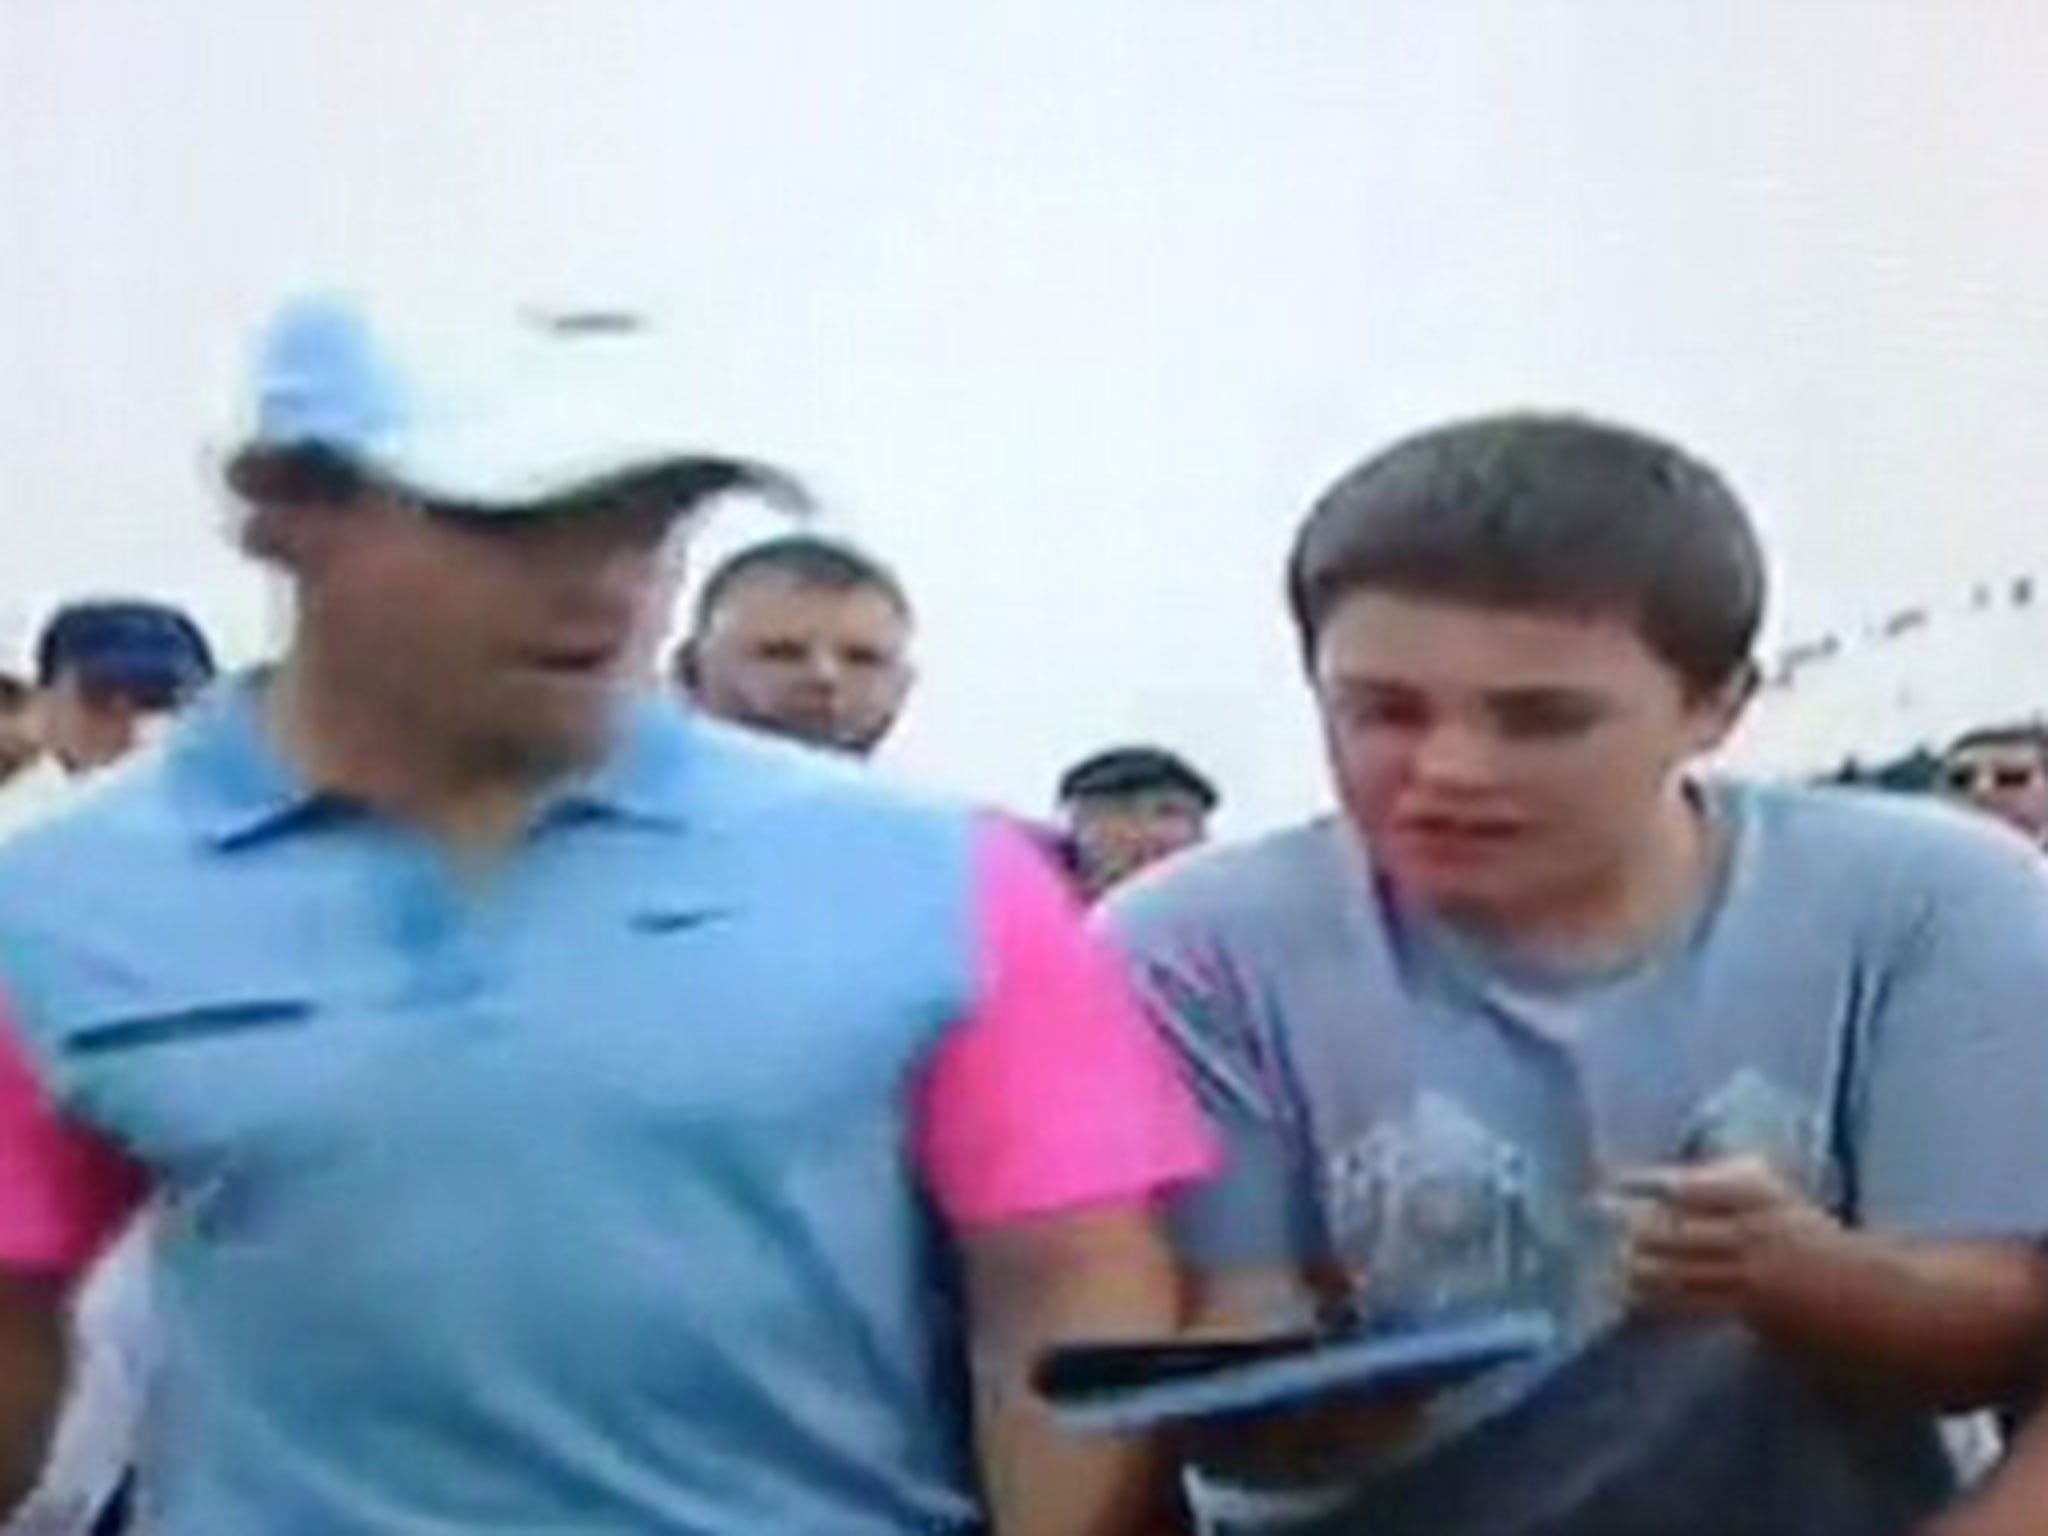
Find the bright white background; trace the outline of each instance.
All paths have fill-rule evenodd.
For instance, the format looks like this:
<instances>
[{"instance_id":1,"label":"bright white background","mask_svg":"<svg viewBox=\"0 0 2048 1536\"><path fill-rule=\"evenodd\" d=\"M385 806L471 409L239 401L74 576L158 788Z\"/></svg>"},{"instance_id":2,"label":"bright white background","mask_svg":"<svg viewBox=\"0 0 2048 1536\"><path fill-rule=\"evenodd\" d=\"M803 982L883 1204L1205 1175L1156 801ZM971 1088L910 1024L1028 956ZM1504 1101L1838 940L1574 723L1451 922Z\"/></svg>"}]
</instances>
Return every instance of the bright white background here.
<instances>
[{"instance_id":1,"label":"bright white background","mask_svg":"<svg viewBox=\"0 0 2048 1536\"><path fill-rule=\"evenodd\" d=\"M901 565L923 608L926 684L895 756L914 775L1028 809L1064 759L1114 736L1159 736L1218 774L1246 826L1314 804L1317 768L1276 596L1281 551L1306 498L1370 444L1436 415L1516 402L1594 406L1679 433L1721 459L1756 502L1774 544L1788 629L1855 621L2038 559L2048 435L2048 5L2011 0L0 0L0 605L16 635L59 595L134 587L189 600L240 657L259 651L276 623L270 595L225 551L200 449L225 419L234 357L261 305L289 285L341 276L391 290L641 306L685 342L704 418L808 469L852 528Z\"/></svg>"}]
</instances>

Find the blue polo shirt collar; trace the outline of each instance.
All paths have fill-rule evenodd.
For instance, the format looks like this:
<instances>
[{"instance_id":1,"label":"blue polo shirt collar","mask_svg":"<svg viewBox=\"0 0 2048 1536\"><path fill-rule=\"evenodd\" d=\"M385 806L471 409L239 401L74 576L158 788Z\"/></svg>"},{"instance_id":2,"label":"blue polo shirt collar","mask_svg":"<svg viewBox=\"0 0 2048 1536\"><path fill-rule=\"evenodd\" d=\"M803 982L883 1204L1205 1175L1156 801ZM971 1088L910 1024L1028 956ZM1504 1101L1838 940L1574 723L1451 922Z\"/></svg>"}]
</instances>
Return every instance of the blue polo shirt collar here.
<instances>
[{"instance_id":1,"label":"blue polo shirt collar","mask_svg":"<svg viewBox=\"0 0 2048 1536\"><path fill-rule=\"evenodd\" d=\"M255 672L216 689L170 741L170 770L202 836L222 847L258 841L344 805L341 799L305 781L278 751L265 722L262 705L264 674ZM543 815L589 815L675 826L686 822L694 756L690 750L692 728L681 711L656 698L627 702L619 737L609 756L589 773L562 786L543 809Z\"/></svg>"}]
</instances>

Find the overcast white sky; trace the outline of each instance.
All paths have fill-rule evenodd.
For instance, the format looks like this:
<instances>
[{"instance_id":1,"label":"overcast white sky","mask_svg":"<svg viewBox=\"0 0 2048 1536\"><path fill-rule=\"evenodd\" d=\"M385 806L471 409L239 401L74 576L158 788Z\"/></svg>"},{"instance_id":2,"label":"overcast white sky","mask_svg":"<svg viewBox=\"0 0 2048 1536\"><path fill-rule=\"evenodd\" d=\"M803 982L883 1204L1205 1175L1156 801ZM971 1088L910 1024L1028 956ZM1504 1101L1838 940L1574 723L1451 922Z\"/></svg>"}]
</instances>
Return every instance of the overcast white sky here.
<instances>
[{"instance_id":1,"label":"overcast white sky","mask_svg":"<svg viewBox=\"0 0 2048 1536\"><path fill-rule=\"evenodd\" d=\"M705 419L808 470L854 529L901 565L924 610L926 684L896 756L916 776L1030 808L1062 761L1111 737L1161 737L1208 764L1249 826L1314 804L1319 780L1276 595L1281 551L1306 498L1372 444L1434 416L1517 402L1596 407L1678 433L1721 460L1753 496L1775 546L1785 620L1820 627L2041 559L2048 389L2048 6L2029 0L403 0L0 0L0 610L18 630L61 594L134 587L189 600L238 656L260 649L272 620L265 591L225 550L199 450L225 416L233 361L258 311L283 288L341 277L396 291L641 306L685 343Z\"/></svg>"}]
</instances>

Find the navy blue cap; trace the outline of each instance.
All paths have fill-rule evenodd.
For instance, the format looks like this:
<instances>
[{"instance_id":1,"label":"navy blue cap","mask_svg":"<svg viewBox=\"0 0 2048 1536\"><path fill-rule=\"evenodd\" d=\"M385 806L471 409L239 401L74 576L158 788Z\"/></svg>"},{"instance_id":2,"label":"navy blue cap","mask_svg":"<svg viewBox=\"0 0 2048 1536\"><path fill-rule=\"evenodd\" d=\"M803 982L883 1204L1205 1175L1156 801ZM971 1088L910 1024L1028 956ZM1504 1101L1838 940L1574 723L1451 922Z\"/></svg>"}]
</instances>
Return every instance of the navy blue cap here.
<instances>
[{"instance_id":1,"label":"navy blue cap","mask_svg":"<svg viewBox=\"0 0 2048 1536\"><path fill-rule=\"evenodd\" d=\"M202 629L182 610L152 600L89 600L66 605L46 624L36 647L36 673L39 686L48 687L69 671L86 684L120 689L167 703L204 685L214 676L215 662Z\"/></svg>"},{"instance_id":2,"label":"navy blue cap","mask_svg":"<svg viewBox=\"0 0 2048 1536\"><path fill-rule=\"evenodd\" d=\"M1158 791L1177 791L1191 796L1207 810L1214 810L1220 798L1212 782L1177 755L1157 747L1128 745L1101 752L1073 766L1061 777L1057 792L1061 802L1092 798L1117 798Z\"/></svg>"}]
</instances>

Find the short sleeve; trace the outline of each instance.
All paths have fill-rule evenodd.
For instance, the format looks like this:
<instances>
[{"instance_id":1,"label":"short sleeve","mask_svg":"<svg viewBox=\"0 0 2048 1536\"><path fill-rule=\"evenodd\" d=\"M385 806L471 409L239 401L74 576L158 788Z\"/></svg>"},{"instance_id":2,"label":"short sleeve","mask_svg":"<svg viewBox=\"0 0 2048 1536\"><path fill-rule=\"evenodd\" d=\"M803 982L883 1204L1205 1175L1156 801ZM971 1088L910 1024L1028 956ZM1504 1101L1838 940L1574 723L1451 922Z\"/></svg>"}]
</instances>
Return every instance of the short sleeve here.
<instances>
[{"instance_id":1,"label":"short sleeve","mask_svg":"<svg viewBox=\"0 0 2048 1536\"><path fill-rule=\"evenodd\" d=\"M70 1278L85 1269L141 1199L142 1180L131 1164L101 1138L63 1118L47 1097L4 1009L0 1009L0 1268Z\"/></svg>"},{"instance_id":2,"label":"short sleeve","mask_svg":"<svg viewBox=\"0 0 2048 1536\"><path fill-rule=\"evenodd\" d=\"M1161 919L1141 902L1133 906L1112 902L1104 917L1127 956L1144 1010L1178 1054L1221 1145L1222 1163L1216 1177L1177 1189L1168 1207L1170 1231L1178 1253L1191 1268L1206 1273L1299 1266L1321 1254L1315 1161L1280 1052L1265 1026L1254 987L1225 944L1196 924Z\"/></svg>"},{"instance_id":3,"label":"short sleeve","mask_svg":"<svg viewBox=\"0 0 2048 1536\"><path fill-rule=\"evenodd\" d=\"M1856 1216L1872 1227L1931 1237L2036 1240L2048 1235L2048 938L2048 861L2015 838L1950 828L1952 843L1920 861L1924 903L1873 1010L1853 1121Z\"/></svg>"},{"instance_id":4,"label":"short sleeve","mask_svg":"<svg viewBox=\"0 0 2048 1536\"><path fill-rule=\"evenodd\" d=\"M1064 883L1022 833L992 822L978 830L974 872L975 990L971 1008L936 1049L921 1087L915 1143L919 1166L941 1209L955 1224L986 1225L1092 1206L1144 1200L1212 1170L1212 1141L1167 1049L1145 1022L1114 953L1091 934Z\"/></svg>"}]
</instances>

